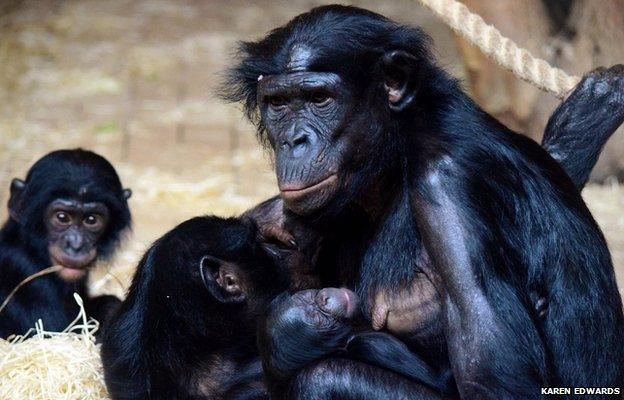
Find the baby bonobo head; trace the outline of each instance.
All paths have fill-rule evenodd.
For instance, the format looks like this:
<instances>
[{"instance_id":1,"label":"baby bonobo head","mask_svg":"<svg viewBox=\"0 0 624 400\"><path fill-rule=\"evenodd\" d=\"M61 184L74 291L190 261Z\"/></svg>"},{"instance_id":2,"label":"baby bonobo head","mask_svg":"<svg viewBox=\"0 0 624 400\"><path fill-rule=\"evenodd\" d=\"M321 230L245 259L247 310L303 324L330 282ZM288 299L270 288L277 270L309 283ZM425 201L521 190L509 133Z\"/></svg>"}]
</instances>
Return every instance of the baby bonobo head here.
<instances>
[{"instance_id":1,"label":"baby bonobo head","mask_svg":"<svg viewBox=\"0 0 624 400\"><path fill-rule=\"evenodd\" d=\"M239 318L238 310L256 314L274 297L289 286L288 275L280 264L279 255L274 249L256 241L256 226L251 220L235 218L196 217L181 224L158 241L147 255L147 264L153 263L153 290L163 295L158 297L167 308L179 316L182 309L190 311L203 319L213 314L205 314L209 310L219 314L219 325L227 320ZM188 321L197 322L192 316ZM210 321L213 327L215 321Z\"/></svg>"},{"instance_id":2,"label":"baby bonobo head","mask_svg":"<svg viewBox=\"0 0 624 400\"><path fill-rule=\"evenodd\" d=\"M269 377L287 381L289 376L311 361L344 349L355 327L362 322L358 297L353 291L343 288L325 288L320 290L304 290L293 294L285 293L277 297L271 304L267 318L261 322L259 333L259 349L262 355L265 370ZM287 344L293 344L297 348L292 348Z\"/></svg>"},{"instance_id":3,"label":"baby bonobo head","mask_svg":"<svg viewBox=\"0 0 624 400\"><path fill-rule=\"evenodd\" d=\"M24 180L18 178L12 179L8 204L9 218L3 229L6 237L10 238L29 254L22 258L31 260L40 269L53 265L63 266L59 273L60 278L70 283L86 279L89 267L94 266L96 259L109 257L132 222L127 200L131 195L131 190L123 188L115 168L99 154L80 149L54 151L41 158L30 169Z\"/></svg>"},{"instance_id":4,"label":"baby bonobo head","mask_svg":"<svg viewBox=\"0 0 624 400\"><path fill-rule=\"evenodd\" d=\"M282 303L282 310L288 311L281 316L286 320L297 321L314 327L319 330L331 330L337 325L344 323L344 321L353 319L359 314L359 300L357 296L353 291L343 288L326 288L319 290L312 289L298 292L292 295L286 302Z\"/></svg>"}]
</instances>

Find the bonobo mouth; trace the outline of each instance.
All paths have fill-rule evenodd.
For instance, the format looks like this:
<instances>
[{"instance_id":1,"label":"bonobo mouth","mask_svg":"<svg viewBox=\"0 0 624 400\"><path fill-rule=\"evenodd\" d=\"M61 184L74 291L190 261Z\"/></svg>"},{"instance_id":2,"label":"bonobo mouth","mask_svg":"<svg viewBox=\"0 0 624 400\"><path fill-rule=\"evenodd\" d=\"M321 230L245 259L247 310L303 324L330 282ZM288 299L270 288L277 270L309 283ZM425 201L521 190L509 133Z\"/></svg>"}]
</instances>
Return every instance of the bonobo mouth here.
<instances>
[{"instance_id":1,"label":"bonobo mouth","mask_svg":"<svg viewBox=\"0 0 624 400\"><path fill-rule=\"evenodd\" d=\"M68 254L54 245L49 248L50 257L53 265L59 265L63 267L58 273L61 277L63 279L71 282L76 281L84 277L87 273L88 268L93 264L97 256L97 252L95 248L85 253L76 256Z\"/></svg>"},{"instance_id":2,"label":"bonobo mouth","mask_svg":"<svg viewBox=\"0 0 624 400\"><path fill-rule=\"evenodd\" d=\"M295 201L309 196L319 191L335 186L338 180L337 174L334 173L315 183L306 185L305 183L298 183L300 182L280 184L279 187L283 199L287 202Z\"/></svg>"}]
</instances>

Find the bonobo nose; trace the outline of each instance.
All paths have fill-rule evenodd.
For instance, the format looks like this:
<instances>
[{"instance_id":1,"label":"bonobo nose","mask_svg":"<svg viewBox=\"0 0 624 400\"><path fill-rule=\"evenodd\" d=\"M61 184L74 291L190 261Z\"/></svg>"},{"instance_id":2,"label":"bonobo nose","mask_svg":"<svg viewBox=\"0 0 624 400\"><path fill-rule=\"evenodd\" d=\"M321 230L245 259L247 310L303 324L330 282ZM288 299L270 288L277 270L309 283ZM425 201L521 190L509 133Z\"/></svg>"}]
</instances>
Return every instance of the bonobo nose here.
<instances>
[{"instance_id":1,"label":"bonobo nose","mask_svg":"<svg viewBox=\"0 0 624 400\"><path fill-rule=\"evenodd\" d=\"M327 313L338 317L347 318L351 318L358 314L359 310L359 301L357 296L353 291L343 288L324 288L318 292L315 298L315 301L320 308Z\"/></svg>"},{"instance_id":2,"label":"bonobo nose","mask_svg":"<svg viewBox=\"0 0 624 400\"><path fill-rule=\"evenodd\" d=\"M282 148L288 151L291 157L300 157L306 153L312 143L311 136L310 134L303 132L296 134L292 135L285 139L282 143Z\"/></svg>"},{"instance_id":3,"label":"bonobo nose","mask_svg":"<svg viewBox=\"0 0 624 400\"><path fill-rule=\"evenodd\" d=\"M319 307L321 307L325 311L331 314L336 315L341 315L345 313L348 306L349 299L345 297L341 290L333 288L326 288L319 291L316 297L316 301Z\"/></svg>"},{"instance_id":4,"label":"bonobo nose","mask_svg":"<svg viewBox=\"0 0 624 400\"><path fill-rule=\"evenodd\" d=\"M65 240L65 249L69 250L73 250L74 252L78 252L82 249L84 245L84 241L82 235L75 233L71 232L66 235Z\"/></svg>"}]
</instances>

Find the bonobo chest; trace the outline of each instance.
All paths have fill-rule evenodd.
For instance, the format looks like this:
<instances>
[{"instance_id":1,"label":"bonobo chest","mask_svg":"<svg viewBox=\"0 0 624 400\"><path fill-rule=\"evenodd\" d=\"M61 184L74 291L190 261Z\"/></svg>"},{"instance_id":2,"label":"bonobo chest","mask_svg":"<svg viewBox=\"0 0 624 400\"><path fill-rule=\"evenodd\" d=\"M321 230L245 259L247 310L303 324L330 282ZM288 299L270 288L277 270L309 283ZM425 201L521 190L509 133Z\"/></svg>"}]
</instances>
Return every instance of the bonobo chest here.
<instances>
[{"instance_id":1,"label":"bonobo chest","mask_svg":"<svg viewBox=\"0 0 624 400\"><path fill-rule=\"evenodd\" d=\"M366 299L363 303L365 315L371 316L371 322L376 329L386 329L409 342L426 346L439 342L442 335L441 301L438 292L432 283L429 265L429 259L423 247L417 227L411 212L408 195L403 195L393 206L391 211L372 236L360 262L359 273L354 286L362 299Z\"/></svg>"}]
</instances>

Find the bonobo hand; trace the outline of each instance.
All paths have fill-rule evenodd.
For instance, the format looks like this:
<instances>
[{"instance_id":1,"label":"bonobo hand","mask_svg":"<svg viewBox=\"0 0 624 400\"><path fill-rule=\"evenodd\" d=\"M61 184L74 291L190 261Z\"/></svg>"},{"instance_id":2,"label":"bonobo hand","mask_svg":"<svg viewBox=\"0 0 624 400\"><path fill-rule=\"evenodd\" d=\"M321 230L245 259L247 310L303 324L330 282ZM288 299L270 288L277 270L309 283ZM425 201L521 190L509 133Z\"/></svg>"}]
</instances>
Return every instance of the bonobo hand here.
<instances>
[{"instance_id":1,"label":"bonobo hand","mask_svg":"<svg viewBox=\"0 0 624 400\"><path fill-rule=\"evenodd\" d=\"M276 242L286 247L293 248L297 246L293 235L285 229L284 224L285 219L283 209L283 202L280 197L276 196L259 204L253 208L245 212L243 216L254 220L258 228L258 234L260 242Z\"/></svg>"},{"instance_id":2,"label":"bonobo hand","mask_svg":"<svg viewBox=\"0 0 624 400\"><path fill-rule=\"evenodd\" d=\"M542 146L554 158L560 163L578 188L582 189L587 181L590 173L596 163L602 148L606 142L624 121L624 65L617 65L607 69L603 67L594 70L585 75L581 81L555 111L549 120L545 130Z\"/></svg>"},{"instance_id":3,"label":"bonobo hand","mask_svg":"<svg viewBox=\"0 0 624 400\"><path fill-rule=\"evenodd\" d=\"M584 75L580 82L568 96L563 104L567 104L575 109L568 110L570 118L574 115L576 120L581 116L597 120L599 124L609 124L614 130L624 122L624 65L619 64L608 68L600 67ZM572 123L574 120L567 120L566 123ZM589 109L593 112L588 113Z\"/></svg>"}]
</instances>

